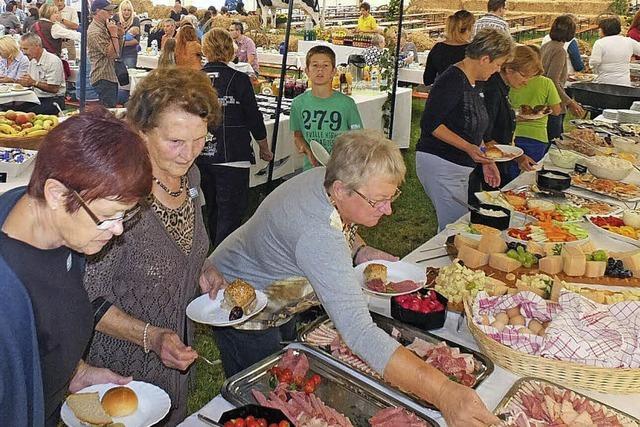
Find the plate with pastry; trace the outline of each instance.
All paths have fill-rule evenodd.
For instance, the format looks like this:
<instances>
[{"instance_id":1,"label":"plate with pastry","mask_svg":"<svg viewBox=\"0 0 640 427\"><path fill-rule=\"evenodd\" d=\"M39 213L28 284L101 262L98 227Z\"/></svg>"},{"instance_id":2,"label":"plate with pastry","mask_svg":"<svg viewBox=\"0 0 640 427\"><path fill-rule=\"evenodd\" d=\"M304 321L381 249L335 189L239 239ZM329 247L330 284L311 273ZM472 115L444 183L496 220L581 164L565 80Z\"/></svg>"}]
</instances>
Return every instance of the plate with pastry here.
<instances>
[{"instance_id":1,"label":"plate with pastry","mask_svg":"<svg viewBox=\"0 0 640 427\"><path fill-rule=\"evenodd\" d=\"M266 294L259 290L255 290L250 284L240 279L236 279L223 290L218 292L216 299L212 300L208 294L204 294L190 302L186 309L186 313L189 318L196 322L216 326L223 327L236 325L244 322L258 313L266 307L268 300Z\"/></svg>"},{"instance_id":2,"label":"plate with pastry","mask_svg":"<svg viewBox=\"0 0 640 427\"><path fill-rule=\"evenodd\" d=\"M503 162L510 161L524 154L524 151L520 148L514 145L489 144L484 147L484 152L487 157L496 162Z\"/></svg>"},{"instance_id":3,"label":"plate with pastry","mask_svg":"<svg viewBox=\"0 0 640 427\"><path fill-rule=\"evenodd\" d=\"M424 286L426 279L425 271L420 266L402 261L398 261L394 262L381 260L368 261L355 267L355 271L359 278L360 286L367 292L377 295L392 297L412 293L420 289Z\"/></svg>"},{"instance_id":4,"label":"plate with pastry","mask_svg":"<svg viewBox=\"0 0 640 427\"><path fill-rule=\"evenodd\" d=\"M536 120L551 114L552 110L550 106L544 105L538 105L534 106L522 105L516 112L517 119L526 120Z\"/></svg>"},{"instance_id":5,"label":"plate with pastry","mask_svg":"<svg viewBox=\"0 0 640 427\"><path fill-rule=\"evenodd\" d=\"M171 408L171 399L164 390L152 384L140 381L133 381L124 386L113 384L98 384L90 386L68 396L61 409L61 419L68 427L85 427L89 425L96 425L112 427L146 427L154 425L164 418Z\"/></svg>"}]
</instances>

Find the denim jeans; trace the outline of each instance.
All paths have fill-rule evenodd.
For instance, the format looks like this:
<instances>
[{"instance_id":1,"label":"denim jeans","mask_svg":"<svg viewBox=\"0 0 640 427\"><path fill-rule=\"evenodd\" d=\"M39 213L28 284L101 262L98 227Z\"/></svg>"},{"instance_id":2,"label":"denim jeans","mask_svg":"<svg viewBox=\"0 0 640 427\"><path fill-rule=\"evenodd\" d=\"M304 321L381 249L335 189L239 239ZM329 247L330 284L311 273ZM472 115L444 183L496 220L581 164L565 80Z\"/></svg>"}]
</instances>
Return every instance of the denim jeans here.
<instances>
[{"instance_id":1,"label":"denim jeans","mask_svg":"<svg viewBox=\"0 0 640 427\"><path fill-rule=\"evenodd\" d=\"M550 142L561 137L561 134L564 132L563 125L565 114L561 114L557 116L552 115L548 115L547 128L548 141Z\"/></svg>"},{"instance_id":2,"label":"denim jeans","mask_svg":"<svg viewBox=\"0 0 640 427\"><path fill-rule=\"evenodd\" d=\"M108 108L112 108L116 107L117 103L118 93L118 83L113 82L105 80L100 80L93 84L93 87L97 93L101 104Z\"/></svg>"},{"instance_id":3,"label":"denim jeans","mask_svg":"<svg viewBox=\"0 0 640 427\"><path fill-rule=\"evenodd\" d=\"M250 169L210 164L198 164L201 174L201 187L205 197L206 205L206 219L211 243L215 246L219 245L227 236L240 227L244 215L248 206L249 180Z\"/></svg>"},{"instance_id":4,"label":"denim jeans","mask_svg":"<svg viewBox=\"0 0 640 427\"><path fill-rule=\"evenodd\" d=\"M523 150L526 155L530 157L536 162L540 162L547 152L551 144L534 139L525 137L515 137L515 145ZM513 179L518 176L520 172L517 162L509 162L513 164L510 167L510 178Z\"/></svg>"},{"instance_id":5,"label":"denim jeans","mask_svg":"<svg viewBox=\"0 0 640 427\"><path fill-rule=\"evenodd\" d=\"M135 68L137 64L137 53L134 55L125 55L121 57L121 58L123 62L126 66L128 68Z\"/></svg>"}]
</instances>

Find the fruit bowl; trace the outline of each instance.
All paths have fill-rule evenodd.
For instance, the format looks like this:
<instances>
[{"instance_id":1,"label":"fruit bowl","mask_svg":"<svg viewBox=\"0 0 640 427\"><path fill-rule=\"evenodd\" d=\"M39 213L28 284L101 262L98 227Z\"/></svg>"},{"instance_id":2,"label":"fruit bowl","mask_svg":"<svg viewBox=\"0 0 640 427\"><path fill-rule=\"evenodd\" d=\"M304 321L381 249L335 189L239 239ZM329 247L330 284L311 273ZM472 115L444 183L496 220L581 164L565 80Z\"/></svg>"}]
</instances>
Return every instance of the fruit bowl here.
<instances>
[{"instance_id":1,"label":"fruit bowl","mask_svg":"<svg viewBox=\"0 0 640 427\"><path fill-rule=\"evenodd\" d=\"M400 321L417 327L424 330L440 329L444 325L446 318L448 299L434 290L426 289L421 289L420 291L406 295L398 296L391 298L391 316ZM425 301L435 301L441 305L442 309L426 312L414 310L410 308L404 308L408 305L406 302L413 298L420 298L419 304L429 305ZM430 304L435 308L435 304Z\"/></svg>"}]
</instances>

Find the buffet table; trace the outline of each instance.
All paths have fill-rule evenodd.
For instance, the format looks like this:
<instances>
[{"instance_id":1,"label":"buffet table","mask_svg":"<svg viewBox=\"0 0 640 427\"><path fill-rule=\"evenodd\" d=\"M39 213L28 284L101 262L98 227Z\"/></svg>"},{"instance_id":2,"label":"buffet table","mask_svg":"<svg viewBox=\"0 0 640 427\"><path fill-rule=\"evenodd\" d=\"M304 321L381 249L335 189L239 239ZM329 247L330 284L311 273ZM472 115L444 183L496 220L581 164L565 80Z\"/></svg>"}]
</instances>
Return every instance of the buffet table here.
<instances>
[{"instance_id":1,"label":"buffet table","mask_svg":"<svg viewBox=\"0 0 640 427\"><path fill-rule=\"evenodd\" d=\"M423 84L423 77L425 69L424 66L417 67L413 67L409 66L410 67L403 67L398 69L398 81L407 83L418 84Z\"/></svg>"},{"instance_id":2,"label":"buffet table","mask_svg":"<svg viewBox=\"0 0 640 427\"><path fill-rule=\"evenodd\" d=\"M493 410L519 376L503 369L496 364L494 372L477 387L477 392L489 409ZM444 253L444 249L437 251L422 252L423 250L443 246L448 236L456 232L445 229L408 255L403 260L409 262L418 263L422 266L443 267L451 263L450 257L446 256L426 262L419 263L423 259L433 257ZM444 328L429 331L438 336L468 347L475 350L479 349L465 322L461 325L459 333L456 329L460 315L449 311ZM640 394L622 395L614 395L585 390L575 390L625 412L634 417L640 417ZM186 427L204 426L197 418L197 413L201 413L217 421L221 414L234 407L219 394L210 402L197 412L189 417L180 425ZM390 318L390 299L365 294L369 301L370 310ZM628 245L603 238L597 233L592 233L592 239L597 246L606 244L608 248L613 245L620 250L629 250ZM535 180L535 173L531 172L523 174L507 186L507 189L514 188L530 183ZM447 425L438 413L427 413L427 415L435 419L442 425ZM458 220L469 222L468 214Z\"/></svg>"},{"instance_id":3,"label":"buffet table","mask_svg":"<svg viewBox=\"0 0 640 427\"><path fill-rule=\"evenodd\" d=\"M282 62L283 55L279 53L272 51L267 52L258 47L257 52L257 58L260 65L276 65L280 66ZM286 66L293 66L299 69L305 69L305 61L306 55L301 53L295 52L288 52Z\"/></svg>"},{"instance_id":4,"label":"buffet table","mask_svg":"<svg viewBox=\"0 0 640 427\"><path fill-rule=\"evenodd\" d=\"M0 104L5 104L15 102L25 102L39 104L41 103L33 90L22 90L20 91L12 91L0 93Z\"/></svg>"},{"instance_id":5,"label":"buffet table","mask_svg":"<svg viewBox=\"0 0 640 427\"><path fill-rule=\"evenodd\" d=\"M322 45L328 46L336 53L336 64L347 63L349 55L354 54L362 55L365 49L365 48L351 46L337 45L327 42L319 40L311 41L298 41L298 53L306 56L306 54L313 46ZM427 51L418 53L418 62L424 65L429 51ZM395 46L391 47L395 50Z\"/></svg>"}]
</instances>

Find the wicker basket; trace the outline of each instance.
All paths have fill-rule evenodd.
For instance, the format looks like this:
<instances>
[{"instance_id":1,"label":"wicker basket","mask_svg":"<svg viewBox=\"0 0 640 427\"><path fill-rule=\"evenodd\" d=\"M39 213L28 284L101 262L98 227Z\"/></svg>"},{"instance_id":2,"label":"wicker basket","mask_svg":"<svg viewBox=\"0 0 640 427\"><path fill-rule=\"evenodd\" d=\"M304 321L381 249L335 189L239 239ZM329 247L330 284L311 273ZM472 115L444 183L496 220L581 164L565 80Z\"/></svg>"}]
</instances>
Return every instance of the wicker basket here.
<instances>
[{"instance_id":1,"label":"wicker basket","mask_svg":"<svg viewBox=\"0 0 640 427\"><path fill-rule=\"evenodd\" d=\"M470 299L466 299L464 305L468 326L481 351L496 364L519 375L543 378L567 386L572 386L606 393L619 394L631 394L640 392L640 369L606 368L594 367L572 362L550 359L517 351L494 340L481 331L472 318Z\"/></svg>"},{"instance_id":2,"label":"wicker basket","mask_svg":"<svg viewBox=\"0 0 640 427\"><path fill-rule=\"evenodd\" d=\"M25 136L17 136L8 138L4 137L0 137L0 147L13 148L18 148L34 150L38 150L40 145L45 137L43 136L37 136L33 137Z\"/></svg>"}]
</instances>

